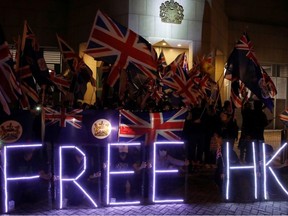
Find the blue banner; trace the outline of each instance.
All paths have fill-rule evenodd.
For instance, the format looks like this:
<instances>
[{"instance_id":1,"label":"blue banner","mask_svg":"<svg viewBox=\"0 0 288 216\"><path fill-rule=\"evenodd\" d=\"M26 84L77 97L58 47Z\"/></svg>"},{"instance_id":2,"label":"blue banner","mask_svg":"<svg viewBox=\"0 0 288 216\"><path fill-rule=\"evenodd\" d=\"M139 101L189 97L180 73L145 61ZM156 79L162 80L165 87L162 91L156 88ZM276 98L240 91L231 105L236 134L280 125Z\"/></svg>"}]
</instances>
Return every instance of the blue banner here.
<instances>
[{"instance_id":1,"label":"blue banner","mask_svg":"<svg viewBox=\"0 0 288 216\"><path fill-rule=\"evenodd\" d=\"M86 144L106 144L110 142L117 142L118 138L119 111L115 110L76 110L69 111L63 110L59 111L50 109L46 109L44 114L45 122L45 140L60 144Z\"/></svg>"},{"instance_id":2,"label":"blue banner","mask_svg":"<svg viewBox=\"0 0 288 216\"><path fill-rule=\"evenodd\" d=\"M0 141L6 144L13 143L26 143L37 142L41 142L41 114L36 112L34 113L30 111L26 110L16 110L18 111L13 111L11 115L1 115L0 120Z\"/></svg>"}]
</instances>

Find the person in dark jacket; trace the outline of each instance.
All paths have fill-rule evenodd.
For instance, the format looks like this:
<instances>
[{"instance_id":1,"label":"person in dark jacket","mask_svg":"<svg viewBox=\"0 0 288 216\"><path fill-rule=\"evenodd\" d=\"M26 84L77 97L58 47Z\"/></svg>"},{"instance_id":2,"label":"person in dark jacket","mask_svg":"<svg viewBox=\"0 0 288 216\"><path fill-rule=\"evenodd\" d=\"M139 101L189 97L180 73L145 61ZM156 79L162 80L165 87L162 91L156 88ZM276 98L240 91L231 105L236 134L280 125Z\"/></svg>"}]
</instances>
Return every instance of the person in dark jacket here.
<instances>
[{"instance_id":1,"label":"person in dark jacket","mask_svg":"<svg viewBox=\"0 0 288 216\"><path fill-rule=\"evenodd\" d=\"M224 143L229 142L232 150L234 148L234 144L238 139L238 127L236 119L234 117L234 110L232 109L232 105L230 101L225 101L221 113L220 111L219 125Z\"/></svg>"},{"instance_id":2,"label":"person in dark jacket","mask_svg":"<svg viewBox=\"0 0 288 216\"><path fill-rule=\"evenodd\" d=\"M266 115L263 110L263 105L262 101L258 100L254 100L254 107L252 115L252 119L251 124L252 124L251 129L251 138L255 145L256 154L258 158L257 160L260 160L261 156L260 155L260 151L262 143L265 142L264 135L264 131L269 122ZM252 145L250 145L248 151L248 156L247 154L248 162L249 163L253 162L252 151Z\"/></svg>"},{"instance_id":3,"label":"person in dark jacket","mask_svg":"<svg viewBox=\"0 0 288 216\"><path fill-rule=\"evenodd\" d=\"M226 160L225 159L226 155L226 151L227 151L225 143L224 144L223 134L220 128L217 130L216 130L213 136L214 140L217 145L216 158L216 167L214 179L217 186L221 195L224 193L223 186L225 178L225 171L226 163L225 165ZM240 162L238 157L236 153L233 149L229 149L229 157L230 155L229 161L230 165L233 165L238 164L238 166ZM239 179L236 180L239 181Z\"/></svg>"},{"instance_id":4,"label":"person in dark jacket","mask_svg":"<svg viewBox=\"0 0 288 216\"><path fill-rule=\"evenodd\" d=\"M243 106L241 110L242 118L241 135L239 140L238 147L240 151L240 160L242 163L246 163L247 161L247 155L249 155L251 153L248 151L252 149L250 148L252 141L253 121L253 112L251 102L247 101Z\"/></svg>"}]
</instances>

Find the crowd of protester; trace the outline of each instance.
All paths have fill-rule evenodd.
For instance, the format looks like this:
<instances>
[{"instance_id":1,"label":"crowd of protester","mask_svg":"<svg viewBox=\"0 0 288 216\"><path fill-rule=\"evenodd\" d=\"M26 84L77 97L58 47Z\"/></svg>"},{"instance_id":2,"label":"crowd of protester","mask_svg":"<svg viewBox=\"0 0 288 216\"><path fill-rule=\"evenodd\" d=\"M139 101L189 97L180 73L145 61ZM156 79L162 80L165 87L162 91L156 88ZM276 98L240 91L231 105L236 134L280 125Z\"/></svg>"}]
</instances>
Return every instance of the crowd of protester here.
<instances>
[{"instance_id":1,"label":"crowd of protester","mask_svg":"<svg viewBox=\"0 0 288 216\"><path fill-rule=\"evenodd\" d=\"M255 145L256 164L260 164L263 159L261 154L262 148L262 143L265 143L264 130L272 120L268 120L264 110L265 107L260 100L252 100L246 101L241 109L242 119L242 123L240 126L235 117L235 110L230 101L226 100L220 109L217 109L213 106L206 106L206 104L202 104L191 108L187 117L184 128L184 139L186 144L186 148L189 161L189 173L193 173L199 171L199 168L213 165L215 172L214 180L219 189L220 192L223 192L223 181L225 178L225 173L224 169L226 160L224 158L227 152L227 148L226 144L228 141L229 145L230 165L249 165L253 164L252 143L256 144ZM274 151L273 147L269 144L265 144L266 148L267 154L271 155ZM234 172L235 184L238 178L237 175L246 175L241 172ZM253 185L243 180L241 184L246 186ZM242 176L241 179L250 180ZM243 196L247 196L247 193L243 193ZM241 191L237 194L239 195Z\"/></svg>"},{"instance_id":2,"label":"crowd of protester","mask_svg":"<svg viewBox=\"0 0 288 216\"><path fill-rule=\"evenodd\" d=\"M225 147L224 143L229 142L231 154L231 163L240 164L247 164L252 163L252 140L256 145L256 151L259 151L260 145L264 140L264 129L270 122L263 111L264 107L260 100L246 101L241 109L242 119L242 123L240 127L235 117L235 109L230 101L224 101L222 108L209 105L203 101L197 105L189 107L183 130L183 140L185 144L185 157L179 159L180 166L185 167L186 172L192 174L199 171L203 167L215 168L215 182L221 192L224 178L224 172L223 168L225 162L223 158L225 154ZM119 200L126 199L127 191L130 191L130 195L133 195L135 191L141 191L141 185L132 184L131 179L123 179L122 183L117 179L115 192L119 195L112 195ZM166 101L156 106L155 101L147 101L146 109L152 112L162 112L173 109L179 108L183 104L179 103L177 107ZM136 164L129 161L127 163L136 170L149 169L145 166L140 162ZM102 104L99 103L92 106L85 104L80 105L84 109L105 109ZM115 155L115 159L123 160L117 164L123 164L126 159L127 152L119 152L119 157ZM79 199L84 197L73 193L70 197L69 202L80 203ZM72 190L68 189L66 195L69 196ZM238 148L240 153L238 156L235 149ZM89 184L93 185L94 181L89 180ZM72 166L71 161L64 164L70 164L70 169ZM85 180L91 178L85 176ZM240 130L242 135L238 136ZM124 197L119 196L120 193ZM115 183L112 180L112 185ZM105 107L108 109L112 107ZM118 187L122 185L125 187ZM123 108L118 106L117 108Z\"/></svg>"},{"instance_id":3,"label":"crowd of protester","mask_svg":"<svg viewBox=\"0 0 288 216\"><path fill-rule=\"evenodd\" d=\"M242 123L240 126L235 117L235 109L229 100L224 102L222 107L218 109L212 105L208 106L204 103L193 107L190 109L185 122L183 133L183 137L186 143L186 147L190 163L189 171L192 172L196 171L200 166L212 164L216 164L217 144L215 140L216 135L221 137L223 143L229 142L231 151L239 150L240 155L236 155L241 163L252 163L252 157L251 152L252 146L252 142L256 142L256 149L264 140L264 129L270 122L263 110L265 108L260 100L247 101L241 109L242 117ZM241 130L241 135L239 136L240 132Z\"/></svg>"},{"instance_id":4,"label":"crowd of protester","mask_svg":"<svg viewBox=\"0 0 288 216\"><path fill-rule=\"evenodd\" d=\"M268 120L264 110L264 105L261 101L256 99L257 100L249 100L243 103L241 110L242 123L241 125L237 122L235 114L235 108L229 99L225 101L222 106L216 106L213 104L209 105L204 99L199 104L188 106L188 112L183 130L183 135L182 137L186 145L187 158L189 161L189 172L193 172L195 171L204 165L214 165L216 162L216 158L217 144L215 144L215 132L217 131L222 138L224 143L229 142L230 146L230 149L234 150L238 149L239 155L237 155L241 163L252 163L251 144L254 140L257 146L264 141L264 129L271 121ZM97 101L94 105L82 104L82 108L87 109L109 109L113 108L119 109L140 110L152 112L163 112L169 110L176 109L185 106L181 101L181 99L177 101L172 101L173 98L169 97L165 100L158 103L154 100L147 99L145 107L141 108L137 102L126 96L126 102L114 100L114 103L110 103L107 99L103 101L97 97Z\"/></svg>"}]
</instances>

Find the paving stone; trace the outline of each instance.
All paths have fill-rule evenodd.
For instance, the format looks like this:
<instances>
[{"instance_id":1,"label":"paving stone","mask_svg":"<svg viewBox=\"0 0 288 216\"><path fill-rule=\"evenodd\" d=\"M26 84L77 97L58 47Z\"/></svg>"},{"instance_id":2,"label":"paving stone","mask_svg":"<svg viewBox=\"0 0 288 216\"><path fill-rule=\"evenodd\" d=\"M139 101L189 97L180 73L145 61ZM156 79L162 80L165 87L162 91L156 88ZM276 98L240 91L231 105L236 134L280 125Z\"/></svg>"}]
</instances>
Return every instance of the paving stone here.
<instances>
[{"instance_id":1,"label":"paving stone","mask_svg":"<svg viewBox=\"0 0 288 216\"><path fill-rule=\"evenodd\" d=\"M85 206L59 210L60 209L53 209L51 203L40 203L37 205L26 205L8 214L2 214L5 215L79 215L157 215L236 215L287 215L288 211L287 200L271 201L240 203L222 201L210 175L214 174L210 171L203 171L200 175L198 172L197 176L190 176L188 182L190 185L187 195L187 202L174 204L151 204L127 206L102 206L98 208L93 208Z\"/></svg>"}]
</instances>

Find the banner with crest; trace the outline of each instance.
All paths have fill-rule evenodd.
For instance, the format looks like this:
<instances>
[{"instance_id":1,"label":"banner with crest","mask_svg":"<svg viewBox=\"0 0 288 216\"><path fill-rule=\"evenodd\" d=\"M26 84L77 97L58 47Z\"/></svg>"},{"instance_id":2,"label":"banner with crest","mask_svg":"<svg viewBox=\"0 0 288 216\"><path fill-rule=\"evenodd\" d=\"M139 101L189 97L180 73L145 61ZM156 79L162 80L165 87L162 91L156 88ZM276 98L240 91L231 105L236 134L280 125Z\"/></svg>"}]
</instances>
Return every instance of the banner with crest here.
<instances>
[{"instance_id":1,"label":"banner with crest","mask_svg":"<svg viewBox=\"0 0 288 216\"><path fill-rule=\"evenodd\" d=\"M45 141L50 141L54 143L61 144L74 144L79 145L86 144L84 145L95 144L106 144L110 142L116 142L118 134L119 114L118 110L87 110L73 109L75 110L62 109L58 110L50 108L44 108L43 115L43 121L45 121Z\"/></svg>"},{"instance_id":2,"label":"banner with crest","mask_svg":"<svg viewBox=\"0 0 288 216\"><path fill-rule=\"evenodd\" d=\"M13 112L11 115L1 115L0 120L0 143L8 144L17 143L22 143L20 144L26 143L37 142L41 142L41 117L40 113L28 111L29 110L18 110Z\"/></svg>"}]
</instances>

